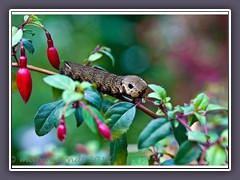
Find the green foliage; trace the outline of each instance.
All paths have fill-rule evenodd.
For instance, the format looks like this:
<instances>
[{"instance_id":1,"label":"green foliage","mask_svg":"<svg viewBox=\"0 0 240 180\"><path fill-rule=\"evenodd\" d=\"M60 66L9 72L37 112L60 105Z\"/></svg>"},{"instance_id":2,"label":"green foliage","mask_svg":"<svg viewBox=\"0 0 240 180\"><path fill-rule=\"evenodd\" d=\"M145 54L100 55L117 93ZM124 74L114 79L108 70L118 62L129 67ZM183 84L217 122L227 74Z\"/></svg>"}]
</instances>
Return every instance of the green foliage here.
<instances>
[{"instance_id":1,"label":"green foliage","mask_svg":"<svg viewBox=\"0 0 240 180\"><path fill-rule=\"evenodd\" d=\"M196 98L192 101L194 101L194 107L196 111L205 110L208 105L208 98L206 94L205 93L202 93L198 94Z\"/></svg>"},{"instance_id":2,"label":"green foliage","mask_svg":"<svg viewBox=\"0 0 240 180\"><path fill-rule=\"evenodd\" d=\"M111 164L114 165L126 165L127 161L128 152L127 149L127 139L125 133L124 135L117 139L116 139L112 142L110 142L110 148Z\"/></svg>"},{"instance_id":3,"label":"green foliage","mask_svg":"<svg viewBox=\"0 0 240 180\"><path fill-rule=\"evenodd\" d=\"M107 120L107 123L111 130L112 136L115 140L116 139L120 137L127 132L135 116L136 111L136 107L133 104L125 102L119 102L121 103L117 103L110 107L104 115Z\"/></svg>"},{"instance_id":4,"label":"green foliage","mask_svg":"<svg viewBox=\"0 0 240 180\"><path fill-rule=\"evenodd\" d=\"M180 146L187 138L188 138L186 134L187 132L186 128L181 124L179 122L177 127L176 127L173 125L172 125L174 136ZM177 122L179 121L174 121Z\"/></svg>"},{"instance_id":5,"label":"green foliage","mask_svg":"<svg viewBox=\"0 0 240 180\"><path fill-rule=\"evenodd\" d=\"M228 109L218 104L209 104L206 109L207 112L219 110L226 110Z\"/></svg>"},{"instance_id":6,"label":"green foliage","mask_svg":"<svg viewBox=\"0 0 240 180\"><path fill-rule=\"evenodd\" d=\"M197 142L189 141L188 140L186 141L180 145L180 147L176 155L174 160L174 164L179 165L184 165L189 163L195 160L199 157L200 153L201 152L200 147Z\"/></svg>"},{"instance_id":7,"label":"green foliage","mask_svg":"<svg viewBox=\"0 0 240 180\"><path fill-rule=\"evenodd\" d=\"M76 109L75 113L76 123L77 128L78 127L83 123L84 119L82 113L83 108L80 106L80 107Z\"/></svg>"},{"instance_id":8,"label":"green foliage","mask_svg":"<svg viewBox=\"0 0 240 180\"><path fill-rule=\"evenodd\" d=\"M23 30L21 29L16 29L16 27L12 27L12 47L18 44L20 41L23 35Z\"/></svg>"},{"instance_id":9,"label":"green foliage","mask_svg":"<svg viewBox=\"0 0 240 180\"><path fill-rule=\"evenodd\" d=\"M138 144L138 148L141 149L146 148L155 144L159 141L167 136L170 132L170 126L171 128L170 122L169 122L164 118L160 118L152 121L147 125L141 133L139 137Z\"/></svg>"},{"instance_id":10,"label":"green foliage","mask_svg":"<svg viewBox=\"0 0 240 180\"><path fill-rule=\"evenodd\" d=\"M98 133L98 129L97 128L96 123L92 114L85 108L82 109L82 114L84 121L88 126L92 132L96 134ZM89 108L99 119L100 120L103 122L104 122L104 119L100 112L95 108L91 106L87 106L87 108Z\"/></svg>"},{"instance_id":11,"label":"green foliage","mask_svg":"<svg viewBox=\"0 0 240 180\"><path fill-rule=\"evenodd\" d=\"M225 163L227 159L227 156L225 150L221 147L217 145L214 145L212 146L207 150L206 155L206 160L208 161L209 165L221 165Z\"/></svg>"},{"instance_id":12,"label":"green foliage","mask_svg":"<svg viewBox=\"0 0 240 180\"><path fill-rule=\"evenodd\" d=\"M56 75L52 75L48 76L43 79L46 83L53 87L63 90L67 90L74 91L75 89L75 85L74 81L70 78L64 75L58 74Z\"/></svg>"},{"instance_id":13,"label":"green foliage","mask_svg":"<svg viewBox=\"0 0 240 180\"><path fill-rule=\"evenodd\" d=\"M52 130L57 120L58 122L59 118L59 111L56 111L60 108L63 107L64 104L62 100L60 100L58 101L52 102L44 105L40 107L34 118L35 131L38 136L42 136L46 134Z\"/></svg>"},{"instance_id":14,"label":"green foliage","mask_svg":"<svg viewBox=\"0 0 240 180\"><path fill-rule=\"evenodd\" d=\"M28 39L22 38L22 42L25 48L27 49L30 54L33 54L35 50L33 44L32 45L32 40Z\"/></svg>"},{"instance_id":15,"label":"green foliage","mask_svg":"<svg viewBox=\"0 0 240 180\"><path fill-rule=\"evenodd\" d=\"M203 144L206 143L209 138L205 133L197 131L189 131L188 133L187 131L188 138L189 140L198 142Z\"/></svg>"},{"instance_id":16,"label":"green foliage","mask_svg":"<svg viewBox=\"0 0 240 180\"><path fill-rule=\"evenodd\" d=\"M99 111L101 108L102 104L102 100L99 93L96 91L92 91L94 90L90 88L86 88L88 89L85 89L84 94L84 101L85 99L88 103L89 102L90 105L98 109Z\"/></svg>"},{"instance_id":17,"label":"green foliage","mask_svg":"<svg viewBox=\"0 0 240 180\"><path fill-rule=\"evenodd\" d=\"M54 127L58 127L62 115L66 118L74 113L77 127L81 126L84 121L93 133L99 135L97 124L98 120L107 124L115 141L110 142L111 165L138 165L143 166L156 164L156 160L154 155L158 155L160 165L183 165L188 164L194 161L203 162L202 156L203 148L206 152L205 158L208 165L223 165L227 163L227 157L228 151L224 148L228 147L228 130L225 123L214 124L214 121L205 114L214 116L221 121L224 117L226 122L227 117L218 115L228 109L218 104L214 101L215 105L211 103L212 99L208 97L205 93L199 93L189 104L185 103L183 106L177 105L174 109L170 102L171 98L167 96L167 92L163 87L153 84L147 86L153 91L141 100L144 105L149 102L158 109L156 115L160 115L164 117L154 119L149 122L139 135L138 142L138 151L129 153L127 150L128 145L127 138L127 133L135 117L136 111L136 105L126 102L118 102L113 99L103 100L101 94L96 90L96 86L88 82L82 82L74 81L70 78L59 74L45 77L44 81L53 88L56 98L61 100L42 105L39 109L34 118L35 131L38 136L42 136L51 131ZM12 48L21 41L30 54L33 54L35 50L31 40L22 37L25 32L34 35L31 30L19 28L12 26ZM110 48L102 46L97 46L91 54L87 58L88 63L103 59L102 57L107 56L111 61L114 66L115 60L111 53ZM106 155L106 151L99 151L100 148L107 149L104 145L103 139L94 143L86 143L87 154L102 154ZM223 131L202 132L193 130L190 128L198 120L202 128L213 127L210 125L221 126L225 126ZM90 158L85 154L85 160L80 162L60 162L67 164L92 164L96 165L101 164L105 164L106 160L93 160L89 162ZM33 25L42 28L41 19L34 15L24 16L24 21L29 21L28 25ZM54 164L54 160L59 159L63 159L67 157L66 153L61 150L57 151L49 162ZM177 141L179 148L176 155L167 154L166 150L169 145L176 144ZM12 73L12 91L16 91L16 76ZM76 153L70 157L76 159ZM170 157L162 157L166 155ZM72 131L67 132L72 134Z\"/></svg>"},{"instance_id":18,"label":"green foliage","mask_svg":"<svg viewBox=\"0 0 240 180\"><path fill-rule=\"evenodd\" d=\"M136 165L141 166L145 166L149 165L148 158L144 156L139 156L137 157L136 157L131 160L131 164L132 166Z\"/></svg>"}]
</instances>

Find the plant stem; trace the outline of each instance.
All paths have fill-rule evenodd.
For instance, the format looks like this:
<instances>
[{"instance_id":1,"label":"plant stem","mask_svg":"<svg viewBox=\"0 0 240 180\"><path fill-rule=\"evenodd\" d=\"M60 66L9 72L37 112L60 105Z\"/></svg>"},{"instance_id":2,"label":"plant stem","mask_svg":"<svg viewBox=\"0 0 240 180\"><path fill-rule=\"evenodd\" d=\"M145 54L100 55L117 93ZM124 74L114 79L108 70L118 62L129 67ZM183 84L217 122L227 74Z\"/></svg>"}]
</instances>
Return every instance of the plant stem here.
<instances>
[{"instance_id":1,"label":"plant stem","mask_svg":"<svg viewBox=\"0 0 240 180\"><path fill-rule=\"evenodd\" d=\"M204 160L207 148L205 147L203 147L202 150L201 156L199 161L198 164L200 165L204 165Z\"/></svg>"},{"instance_id":2,"label":"plant stem","mask_svg":"<svg viewBox=\"0 0 240 180\"><path fill-rule=\"evenodd\" d=\"M159 166L160 164L160 158L158 157L158 153L153 145L153 154L155 159L158 164Z\"/></svg>"},{"instance_id":3,"label":"plant stem","mask_svg":"<svg viewBox=\"0 0 240 180\"><path fill-rule=\"evenodd\" d=\"M155 119L161 117L163 116L158 115L149 109L144 106L145 105L139 104L137 106L137 108L150 116ZM119 97L119 99L125 101L130 102L134 104L137 104L137 103L130 99L123 96L121 97Z\"/></svg>"},{"instance_id":4,"label":"plant stem","mask_svg":"<svg viewBox=\"0 0 240 180\"><path fill-rule=\"evenodd\" d=\"M39 72L45 74L49 75L53 75L58 74L58 73L44 69L30 65L27 65L27 68L33 71ZM12 63L12 67L19 67L18 63Z\"/></svg>"},{"instance_id":5,"label":"plant stem","mask_svg":"<svg viewBox=\"0 0 240 180\"><path fill-rule=\"evenodd\" d=\"M99 119L95 113L87 106L82 102L80 102L80 106L82 106L84 108L92 115L96 122L98 119Z\"/></svg>"}]
</instances>

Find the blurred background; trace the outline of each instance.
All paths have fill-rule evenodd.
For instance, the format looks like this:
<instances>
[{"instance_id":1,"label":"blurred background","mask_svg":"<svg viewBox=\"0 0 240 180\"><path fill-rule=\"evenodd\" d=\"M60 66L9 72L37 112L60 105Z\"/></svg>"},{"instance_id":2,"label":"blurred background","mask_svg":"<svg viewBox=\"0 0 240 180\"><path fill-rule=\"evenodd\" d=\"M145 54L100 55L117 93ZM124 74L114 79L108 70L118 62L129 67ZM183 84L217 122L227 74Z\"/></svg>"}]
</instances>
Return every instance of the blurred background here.
<instances>
[{"instance_id":1,"label":"blurred background","mask_svg":"<svg viewBox=\"0 0 240 180\"><path fill-rule=\"evenodd\" d=\"M106 46L110 48L115 59L115 65L113 68L110 60L106 57L95 63L100 64L110 72L120 75L134 74L140 76L148 83L160 85L165 88L171 99L173 106L186 104L199 93L204 92L210 97L210 101L214 103L218 103L224 106L228 107L228 70L229 62L228 55L229 51L228 46L228 16L220 15L109 15L38 15L46 29L51 33L55 46L58 50L61 60L82 63L89 55L97 45ZM48 134L43 137L39 137L35 134L33 121L34 116L41 105L55 100L53 96L51 88L43 82L44 74L32 72L33 86L32 95L26 106L23 102L18 92L13 92L12 97L12 154L15 158L12 164L25 164L18 160L29 152L37 155L43 152L55 152L56 159L60 157L76 155L76 152L81 152L86 151L94 153L103 153L107 157L107 153L108 144L100 141L97 138L88 128L85 124L76 129L74 116L70 116L67 120L68 133L65 143L59 143L56 136L56 130L54 129ZM32 39L35 50L34 55L28 54L28 64L55 71L49 64L46 53L47 46L45 34L41 29L29 26L25 28L32 29L36 36L24 35L24 37ZM137 111L137 114L127 134L128 144L136 144L140 133L146 125L152 118L140 111ZM227 126L227 116L224 120L216 118L210 119L210 128L217 130L220 126ZM23 15L12 15L12 25L18 27L23 23ZM12 68L12 72L17 72L17 68Z\"/></svg>"}]
</instances>

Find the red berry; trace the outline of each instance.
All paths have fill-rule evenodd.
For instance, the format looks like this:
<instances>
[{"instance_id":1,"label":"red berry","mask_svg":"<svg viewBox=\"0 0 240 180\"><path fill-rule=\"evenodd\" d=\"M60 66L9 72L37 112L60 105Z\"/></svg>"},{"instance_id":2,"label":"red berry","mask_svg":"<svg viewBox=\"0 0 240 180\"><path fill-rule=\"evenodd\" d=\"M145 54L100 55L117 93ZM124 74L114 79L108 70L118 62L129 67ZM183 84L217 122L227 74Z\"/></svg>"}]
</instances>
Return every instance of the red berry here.
<instances>
[{"instance_id":1,"label":"red berry","mask_svg":"<svg viewBox=\"0 0 240 180\"><path fill-rule=\"evenodd\" d=\"M62 120L61 118L60 123L57 129L57 133L58 139L62 142L64 142L66 135L66 127L65 123L63 119Z\"/></svg>"},{"instance_id":2,"label":"red berry","mask_svg":"<svg viewBox=\"0 0 240 180\"><path fill-rule=\"evenodd\" d=\"M113 139L111 135L111 132L108 126L100 121L95 122L97 123L97 126L99 131L101 135L110 141L114 140Z\"/></svg>"},{"instance_id":3,"label":"red berry","mask_svg":"<svg viewBox=\"0 0 240 180\"><path fill-rule=\"evenodd\" d=\"M59 70L60 61L58 53L56 48L54 47L53 42L52 40L48 40L47 43L48 41L48 46L47 53L48 59L50 63L54 68Z\"/></svg>"},{"instance_id":4,"label":"red berry","mask_svg":"<svg viewBox=\"0 0 240 180\"><path fill-rule=\"evenodd\" d=\"M27 103L30 97L32 89L32 82L31 75L30 71L26 68L21 68L18 70L17 77L17 86L20 94L25 104ZM21 67L21 62L20 65Z\"/></svg>"}]
</instances>

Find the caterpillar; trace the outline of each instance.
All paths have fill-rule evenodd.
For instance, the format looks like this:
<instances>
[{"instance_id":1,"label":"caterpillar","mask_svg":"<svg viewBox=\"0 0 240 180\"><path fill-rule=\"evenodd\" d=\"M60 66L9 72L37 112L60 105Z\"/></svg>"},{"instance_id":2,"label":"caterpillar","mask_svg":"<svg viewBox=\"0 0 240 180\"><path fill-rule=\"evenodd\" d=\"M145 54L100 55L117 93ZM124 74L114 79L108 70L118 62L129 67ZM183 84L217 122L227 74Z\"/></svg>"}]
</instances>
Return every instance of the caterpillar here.
<instances>
[{"instance_id":1,"label":"caterpillar","mask_svg":"<svg viewBox=\"0 0 240 180\"><path fill-rule=\"evenodd\" d=\"M73 80L77 80L81 82L84 81L88 81L88 82L96 84L98 90L106 94L117 96L122 95L129 96L132 98L137 98L142 96L145 92L147 88L147 83L141 78L135 75L118 76L114 74L108 72L88 65L83 65L71 62L67 62L65 61L60 71L61 74L71 77Z\"/></svg>"}]
</instances>

